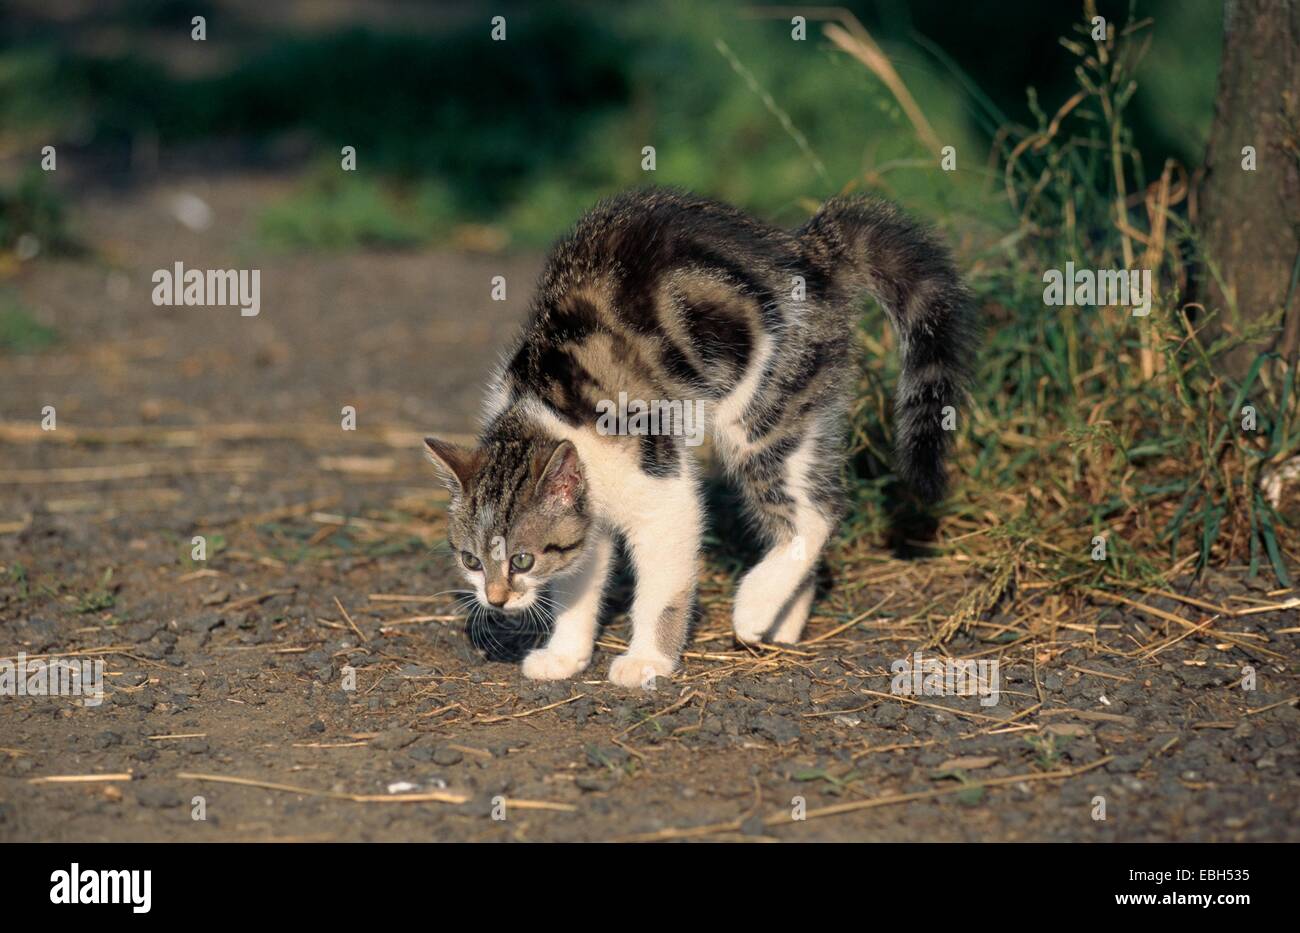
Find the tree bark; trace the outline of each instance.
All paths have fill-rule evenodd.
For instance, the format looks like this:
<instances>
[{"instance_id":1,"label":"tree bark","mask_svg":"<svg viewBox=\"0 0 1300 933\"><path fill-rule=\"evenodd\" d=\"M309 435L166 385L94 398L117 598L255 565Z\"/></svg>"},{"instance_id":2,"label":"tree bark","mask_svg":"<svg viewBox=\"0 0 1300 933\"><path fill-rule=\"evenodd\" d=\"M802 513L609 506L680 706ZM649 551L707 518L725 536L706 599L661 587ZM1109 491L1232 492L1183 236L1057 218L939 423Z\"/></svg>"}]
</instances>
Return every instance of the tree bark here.
<instances>
[{"instance_id":1,"label":"tree bark","mask_svg":"<svg viewBox=\"0 0 1300 933\"><path fill-rule=\"evenodd\" d=\"M1214 120L1207 149L1204 174L1198 190L1198 223L1206 264L1201 271L1201 303L1219 314L1211 330L1216 336L1239 333L1282 308L1287 301L1295 267L1300 255L1300 0L1226 0L1224 17L1224 41ZM1274 348L1294 367L1300 344L1300 296L1293 296L1285 318L1274 332L1227 355L1228 374L1241 378L1259 352ZM1256 170L1243 169L1243 147L1254 147Z\"/></svg>"}]
</instances>

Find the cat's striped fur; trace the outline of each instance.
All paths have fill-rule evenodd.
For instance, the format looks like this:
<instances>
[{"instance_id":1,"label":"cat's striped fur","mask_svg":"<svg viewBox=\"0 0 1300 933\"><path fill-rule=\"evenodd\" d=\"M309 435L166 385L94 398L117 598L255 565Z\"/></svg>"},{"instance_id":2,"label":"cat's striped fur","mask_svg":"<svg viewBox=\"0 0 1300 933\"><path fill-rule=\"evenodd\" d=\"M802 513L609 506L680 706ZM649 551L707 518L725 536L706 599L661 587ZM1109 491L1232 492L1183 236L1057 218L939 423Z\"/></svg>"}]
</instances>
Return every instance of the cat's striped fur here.
<instances>
[{"instance_id":1,"label":"cat's striped fur","mask_svg":"<svg viewBox=\"0 0 1300 933\"><path fill-rule=\"evenodd\" d=\"M453 549L483 569L465 571L480 598L513 612L530 608L550 582L556 626L550 642L523 659L525 676L549 678L571 677L588 665L615 535L625 538L636 576L631 645L610 667L610 680L632 686L675 670L693 615L702 516L695 461L681 436L618 436L597 429L603 399L696 400L704 403L718 456L739 487L769 551L738 586L732 620L740 640L797 641L809 613L816 562L844 507L842 477L848 407L857 369L854 330L864 292L878 298L899 333L903 363L896 398L897 470L924 499L937 500L945 489L944 458L951 435L941 427L946 406L959 407L976 344L970 300L948 252L933 235L884 202L849 197L831 200L798 231L785 232L724 204L673 191L648 189L600 203L552 250L523 333L489 392L480 447L468 451L431 439L430 449L453 489L449 534ZM532 554L533 566L520 572L510 558Z\"/></svg>"}]
</instances>

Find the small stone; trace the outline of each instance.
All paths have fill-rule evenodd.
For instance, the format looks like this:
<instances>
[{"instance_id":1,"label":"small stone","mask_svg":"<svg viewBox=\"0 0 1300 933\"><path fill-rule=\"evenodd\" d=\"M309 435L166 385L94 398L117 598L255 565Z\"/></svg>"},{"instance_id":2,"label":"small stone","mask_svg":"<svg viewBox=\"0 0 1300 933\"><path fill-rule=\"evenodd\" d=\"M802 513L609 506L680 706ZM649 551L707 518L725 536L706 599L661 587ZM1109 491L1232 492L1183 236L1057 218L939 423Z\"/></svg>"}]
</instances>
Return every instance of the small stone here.
<instances>
[{"instance_id":1,"label":"small stone","mask_svg":"<svg viewBox=\"0 0 1300 933\"><path fill-rule=\"evenodd\" d=\"M441 747L433 751L432 762L440 766L450 766L458 764L463 760L463 753L455 749L445 747Z\"/></svg>"},{"instance_id":2,"label":"small stone","mask_svg":"<svg viewBox=\"0 0 1300 933\"><path fill-rule=\"evenodd\" d=\"M418 738L418 734L408 729L402 728L394 728L382 732L370 741L371 747L383 750L396 750L411 744Z\"/></svg>"},{"instance_id":3,"label":"small stone","mask_svg":"<svg viewBox=\"0 0 1300 933\"><path fill-rule=\"evenodd\" d=\"M1121 774L1130 774L1139 770L1145 761L1146 756L1140 752L1117 757L1106 766L1108 771Z\"/></svg>"},{"instance_id":4,"label":"small stone","mask_svg":"<svg viewBox=\"0 0 1300 933\"><path fill-rule=\"evenodd\" d=\"M629 755L625 750L616 746L599 746L591 745L586 748L587 758L590 765L596 768L604 768L612 770L620 768L628 761Z\"/></svg>"},{"instance_id":5,"label":"small stone","mask_svg":"<svg viewBox=\"0 0 1300 933\"><path fill-rule=\"evenodd\" d=\"M121 628L121 632L126 639L132 642L141 642L148 641L163 628L163 623L153 620L132 623Z\"/></svg>"},{"instance_id":6,"label":"small stone","mask_svg":"<svg viewBox=\"0 0 1300 933\"><path fill-rule=\"evenodd\" d=\"M575 785L585 792L602 792L610 790L615 785L615 780L609 772L604 774L594 773L587 773L579 774L575 779Z\"/></svg>"},{"instance_id":7,"label":"small stone","mask_svg":"<svg viewBox=\"0 0 1300 933\"><path fill-rule=\"evenodd\" d=\"M135 795L138 803L142 806L154 808L168 808L181 806L183 801L180 795L173 789L166 786L143 783L135 789Z\"/></svg>"},{"instance_id":8,"label":"small stone","mask_svg":"<svg viewBox=\"0 0 1300 933\"><path fill-rule=\"evenodd\" d=\"M792 743L800 738L802 733L797 723L789 719L773 715L761 714L753 718L752 726L755 732L781 745Z\"/></svg>"},{"instance_id":9,"label":"small stone","mask_svg":"<svg viewBox=\"0 0 1300 933\"><path fill-rule=\"evenodd\" d=\"M893 703L888 703L877 708L873 716L873 721L878 725L889 727L897 725L904 717L904 712L900 705Z\"/></svg>"},{"instance_id":10,"label":"small stone","mask_svg":"<svg viewBox=\"0 0 1300 933\"><path fill-rule=\"evenodd\" d=\"M913 710L904 716L904 722L908 729L917 733L923 733L929 730L931 723L924 713L917 710Z\"/></svg>"},{"instance_id":11,"label":"small stone","mask_svg":"<svg viewBox=\"0 0 1300 933\"><path fill-rule=\"evenodd\" d=\"M201 597L201 603L206 606L215 606L225 602L229 599L229 594L228 590L219 587Z\"/></svg>"}]
</instances>

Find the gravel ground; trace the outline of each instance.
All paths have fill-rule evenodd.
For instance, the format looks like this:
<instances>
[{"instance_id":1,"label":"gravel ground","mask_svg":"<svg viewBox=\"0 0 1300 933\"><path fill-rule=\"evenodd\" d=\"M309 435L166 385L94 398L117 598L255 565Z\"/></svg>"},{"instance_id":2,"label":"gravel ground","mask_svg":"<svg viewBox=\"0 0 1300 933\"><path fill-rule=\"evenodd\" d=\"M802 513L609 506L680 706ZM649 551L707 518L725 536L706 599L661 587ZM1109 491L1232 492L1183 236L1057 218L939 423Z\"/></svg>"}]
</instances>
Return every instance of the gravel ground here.
<instances>
[{"instance_id":1,"label":"gravel ground","mask_svg":"<svg viewBox=\"0 0 1300 933\"><path fill-rule=\"evenodd\" d=\"M63 342L41 354L0 357L0 653L104 658L105 702L86 708L75 699L0 696L0 840L570 840L689 837L854 840L1300 840L1296 609L1224 617L1196 632L1208 611L1169 597L1141 597L1150 610L1117 605L1096 623L1061 628L1048 649L1005 656L997 705L972 697L890 696L890 664L917 648L887 623L926 600L926 562L880 559L867 586L834 590L797 651L748 653L730 642L724 599L706 613L682 675L652 692L623 692L600 679L628 626L616 610L585 680L544 685L522 681L516 665L484 660L443 596L417 601L457 585L442 540L442 499L417 448L421 430L471 431L484 377L523 311L539 258L438 252L265 255L251 245L251 212L288 183L277 177L237 177L86 195L76 209L88 256L35 262L14 285L22 303L57 327ZM179 260L194 268L260 267L263 312L152 306L150 274ZM1271 606L1293 596L1225 571L1183 590L1214 606ZM212 207L213 225L198 233L177 222L174 197L194 193ZM948 647L955 654L997 651L997 645L963 635ZM127 774L128 778L80 783L33 781L49 776ZM489 301L490 278L506 275L510 301ZM210 541L207 561L186 560L194 534ZM341 406L356 406L358 431L340 430ZM58 429L38 430L44 405L56 406ZM1134 650L1164 635L1170 643L1157 653ZM1256 690L1242 689L1243 667L1253 668ZM890 617L865 613L888 596Z\"/></svg>"}]
</instances>

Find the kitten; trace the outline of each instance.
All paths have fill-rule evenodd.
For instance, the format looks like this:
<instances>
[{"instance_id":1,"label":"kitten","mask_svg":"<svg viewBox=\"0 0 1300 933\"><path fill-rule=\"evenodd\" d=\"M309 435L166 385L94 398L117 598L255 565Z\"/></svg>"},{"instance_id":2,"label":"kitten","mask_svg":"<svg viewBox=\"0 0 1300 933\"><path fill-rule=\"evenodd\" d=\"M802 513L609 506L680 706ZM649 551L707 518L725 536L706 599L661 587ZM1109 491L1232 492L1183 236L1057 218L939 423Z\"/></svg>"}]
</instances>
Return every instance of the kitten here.
<instances>
[{"instance_id":1,"label":"kitten","mask_svg":"<svg viewBox=\"0 0 1300 933\"><path fill-rule=\"evenodd\" d=\"M950 433L941 427L947 406L959 406L977 345L970 298L947 251L935 237L886 202L836 197L793 234L773 227L729 206L668 189L632 192L601 203L552 249L521 338L489 391L480 443L472 450L429 437L427 450L451 491L448 540L481 605L512 615L541 608L555 616L550 642L523 657L523 676L540 679L570 678L588 667L617 536L625 539L636 579L630 646L610 663L609 680L623 686L646 686L675 671L692 623L703 519L697 470L686 435L669 416L656 433L612 433L606 413L621 399L703 403L719 457L739 487L768 552L742 580L734 598L733 627L739 641L797 642L811 609L816 563L845 508L842 479L847 437L846 415L857 373L855 328L864 292L878 298L899 335L903 363L895 405L898 472L925 501L943 495Z\"/></svg>"}]
</instances>

